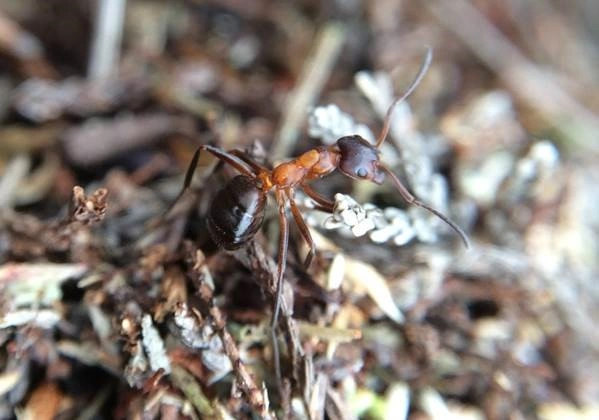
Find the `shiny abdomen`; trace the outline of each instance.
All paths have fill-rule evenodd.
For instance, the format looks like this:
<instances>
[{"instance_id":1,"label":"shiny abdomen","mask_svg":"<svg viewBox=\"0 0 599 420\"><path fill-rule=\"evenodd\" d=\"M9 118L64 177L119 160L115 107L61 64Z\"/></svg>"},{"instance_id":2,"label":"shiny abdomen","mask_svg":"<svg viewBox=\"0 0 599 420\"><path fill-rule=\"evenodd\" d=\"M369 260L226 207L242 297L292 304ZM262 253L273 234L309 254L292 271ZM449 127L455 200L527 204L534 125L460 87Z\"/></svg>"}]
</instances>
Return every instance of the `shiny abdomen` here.
<instances>
[{"instance_id":1,"label":"shiny abdomen","mask_svg":"<svg viewBox=\"0 0 599 420\"><path fill-rule=\"evenodd\" d=\"M220 246L228 250L240 248L254 236L261 226L264 218L264 209L266 201L266 195L257 187L253 179L244 175L238 175L229 181L225 187L218 192L212 203L207 220L207 226L213 240Z\"/></svg>"}]
</instances>

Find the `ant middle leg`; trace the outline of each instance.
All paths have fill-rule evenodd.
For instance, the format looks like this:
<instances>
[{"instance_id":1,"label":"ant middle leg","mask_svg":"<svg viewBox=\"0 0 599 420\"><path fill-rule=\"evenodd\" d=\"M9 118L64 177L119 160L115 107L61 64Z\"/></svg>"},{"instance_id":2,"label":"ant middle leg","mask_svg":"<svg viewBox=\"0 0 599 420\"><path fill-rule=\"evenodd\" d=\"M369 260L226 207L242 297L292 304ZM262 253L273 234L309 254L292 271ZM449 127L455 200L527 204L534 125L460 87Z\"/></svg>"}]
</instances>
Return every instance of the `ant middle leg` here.
<instances>
[{"instance_id":1,"label":"ant middle leg","mask_svg":"<svg viewBox=\"0 0 599 420\"><path fill-rule=\"evenodd\" d=\"M304 261L304 267L308 269L316 252L316 248L310 232L308 227L301 213L294 200L293 192L290 188L286 191L289 202L291 211L295 221L299 229L301 235L308 245L309 247L309 251Z\"/></svg>"},{"instance_id":2,"label":"ant middle leg","mask_svg":"<svg viewBox=\"0 0 599 420\"><path fill-rule=\"evenodd\" d=\"M256 162L248 156L242 151L240 150L234 149L229 151L229 153L237 157L251 167L256 173L263 172L271 172L267 168L260 164Z\"/></svg>"}]
</instances>

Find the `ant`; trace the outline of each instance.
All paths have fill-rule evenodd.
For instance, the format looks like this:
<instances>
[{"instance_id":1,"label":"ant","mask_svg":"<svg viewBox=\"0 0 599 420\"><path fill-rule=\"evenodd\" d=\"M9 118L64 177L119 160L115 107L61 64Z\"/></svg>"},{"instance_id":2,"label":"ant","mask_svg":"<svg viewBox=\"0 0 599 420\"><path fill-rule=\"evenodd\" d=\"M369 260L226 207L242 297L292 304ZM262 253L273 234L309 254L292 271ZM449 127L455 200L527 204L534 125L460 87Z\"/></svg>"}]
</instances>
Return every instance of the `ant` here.
<instances>
[{"instance_id":1,"label":"ant","mask_svg":"<svg viewBox=\"0 0 599 420\"><path fill-rule=\"evenodd\" d=\"M286 266L289 227L286 211L288 205L301 235L310 248L303 265L308 268L315 254L315 245L305 221L294 199L294 191L301 188L316 204L315 208L329 213L333 212L335 203L321 195L309 186L309 182L322 178L337 170L351 179L367 180L380 185L388 175L404 200L411 204L425 209L440 218L458 234L468 249L469 241L462 229L442 213L414 197L398 178L379 158L379 148L386 138L390 127L392 114L396 106L408 97L420 83L432 62L432 52L428 48L426 56L415 78L403 95L395 99L387 111L381 131L374 146L359 135L343 136L332 146L320 146L307 151L296 158L279 164L271 170L255 162L240 150L225 151L211 145L202 145L197 148L187 170L182 191L175 201L189 188L202 150L207 151L223 162L235 168L240 174L231 179L223 189L218 192L211 205L207 219L208 230L213 240L222 248L232 250L242 247L252 239L263 224L267 194L273 190L277 202L280 231L276 280L276 294L271 326L276 375L279 381L281 377L278 346L276 342L276 328L281 305L283 277Z\"/></svg>"}]
</instances>

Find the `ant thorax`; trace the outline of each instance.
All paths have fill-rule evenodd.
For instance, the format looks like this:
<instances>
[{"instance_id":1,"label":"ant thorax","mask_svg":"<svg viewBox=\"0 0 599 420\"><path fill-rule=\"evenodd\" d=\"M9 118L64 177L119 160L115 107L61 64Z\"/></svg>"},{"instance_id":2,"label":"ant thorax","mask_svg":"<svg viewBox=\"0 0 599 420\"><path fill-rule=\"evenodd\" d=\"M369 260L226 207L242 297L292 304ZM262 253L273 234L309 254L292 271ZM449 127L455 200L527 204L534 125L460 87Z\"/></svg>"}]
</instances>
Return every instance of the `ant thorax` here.
<instances>
[{"instance_id":1,"label":"ant thorax","mask_svg":"<svg viewBox=\"0 0 599 420\"><path fill-rule=\"evenodd\" d=\"M273 169L271 178L273 183L277 189L281 189L292 188L302 182L309 169L302 166L297 163L295 159L294 161L285 162L280 164Z\"/></svg>"},{"instance_id":2,"label":"ant thorax","mask_svg":"<svg viewBox=\"0 0 599 420\"><path fill-rule=\"evenodd\" d=\"M337 167L340 157L338 150L324 147L319 147L311 150L304 153L297 158L287 162L282 163L274 168L272 172L272 180L274 185L281 189L292 188L303 182L314 179L320 178L333 172Z\"/></svg>"}]
</instances>

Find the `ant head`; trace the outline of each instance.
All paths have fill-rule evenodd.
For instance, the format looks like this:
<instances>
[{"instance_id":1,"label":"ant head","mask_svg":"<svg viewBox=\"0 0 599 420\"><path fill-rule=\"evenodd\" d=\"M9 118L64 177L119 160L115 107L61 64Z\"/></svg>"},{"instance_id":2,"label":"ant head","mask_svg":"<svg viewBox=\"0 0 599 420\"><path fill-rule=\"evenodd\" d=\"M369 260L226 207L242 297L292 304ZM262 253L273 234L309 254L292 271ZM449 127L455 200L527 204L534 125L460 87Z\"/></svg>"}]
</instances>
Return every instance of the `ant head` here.
<instances>
[{"instance_id":1,"label":"ant head","mask_svg":"<svg viewBox=\"0 0 599 420\"><path fill-rule=\"evenodd\" d=\"M425 58L417 75L403 95L395 99L389 108L386 114L383 127L374 146L361 137L357 135L342 137L337 142L341 157L337 168L345 175L353 179L359 179L368 180L378 184L382 184L385 178L385 173L384 168L379 159L379 148L385 140L390 128L392 114L396 106L403 101L411 94L421 81L429 67L432 59L432 51L428 48Z\"/></svg>"},{"instance_id":2,"label":"ant head","mask_svg":"<svg viewBox=\"0 0 599 420\"><path fill-rule=\"evenodd\" d=\"M368 180L380 185L385 180L385 173L379 169L379 153L377 148L358 135L341 137L337 142L341 157L337 168L345 175L353 179Z\"/></svg>"},{"instance_id":3,"label":"ant head","mask_svg":"<svg viewBox=\"0 0 599 420\"><path fill-rule=\"evenodd\" d=\"M390 129L392 113L397 105L407 98L420 83L430 65L432 58L432 51L428 49L424 60L416 77L404 94L393 101L386 114L383 127L374 145L357 135L341 137L337 142L340 157L337 168L345 175L353 179L369 180L377 184L382 184L386 175L390 177L401 195L407 202L425 209L440 218L458 233L467 248L469 247L469 240L460 227L439 211L415 198L390 169L379 160L379 148L384 142Z\"/></svg>"}]
</instances>

